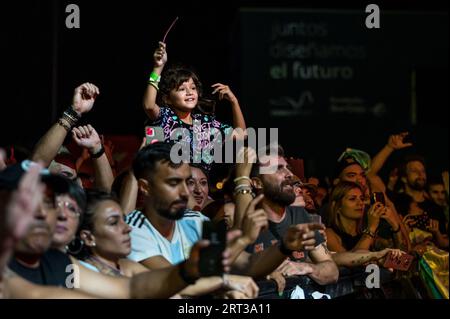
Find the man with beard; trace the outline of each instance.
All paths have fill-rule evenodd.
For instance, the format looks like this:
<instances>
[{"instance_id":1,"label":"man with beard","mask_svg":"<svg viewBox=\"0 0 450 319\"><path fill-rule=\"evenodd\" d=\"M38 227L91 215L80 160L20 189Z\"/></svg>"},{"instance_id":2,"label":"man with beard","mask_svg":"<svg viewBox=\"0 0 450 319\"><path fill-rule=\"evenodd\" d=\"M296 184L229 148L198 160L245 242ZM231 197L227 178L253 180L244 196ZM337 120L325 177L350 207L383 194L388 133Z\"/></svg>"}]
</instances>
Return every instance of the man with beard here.
<instances>
[{"instance_id":1,"label":"man with beard","mask_svg":"<svg viewBox=\"0 0 450 319\"><path fill-rule=\"evenodd\" d=\"M295 200L295 194L293 185L295 181L286 161L281 147L278 147L278 154L272 152L268 155L260 157L255 165L253 165L251 172L251 177L253 185L259 194L264 194L264 198L261 206L266 212L269 220L269 226L267 230L261 232L255 242L247 248L248 253L256 253L269 248L277 243L284 235L291 225L304 224L310 223L309 213L302 207L294 206L290 206ZM294 251L278 270L287 276L294 275L306 275L320 285L324 285L336 282L339 274L338 269L326 247L323 236L317 231L315 231L315 248L307 253L306 255L304 251ZM275 173L265 174L261 173L260 168L265 167L270 169L273 164Z\"/></svg>"},{"instance_id":2,"label":"man with beard","mask_svg":"<svg viewBox=\"0 0 450 319\"><path fill-rule=\"evenodd\" d=\"M425 164L424 160L421 156L411 155L406 157L400 168L400 180L404 187L404 193L397 194L394 203L405 201L402 197L410 196L413 200L422 210L426 212L431 219L439 222L439 231L443 234L447 233L446 228L446 221L443 208L433 202L430 198L426 191L427 179ZM399 213L403 215L407 215L407 212L400 211Z\"/></svg>"},{"instance_id":3,"label":"man with beard","mask_svg":"<svg viewBox=\"0 0 450 319\"><path fill-rule=\"evenodd\" d=\"M128 215L126 221L132 228L131 236L132 240L132 253L127 257L140 263L152 270L164 268L186 259L191 248L195 242L201 239L202 222L210 219L198 212L192 211L187 209L189 194L188 182L191 178L191 169L187 163L174 164L170 158L172 145L168 143L156 143L147 146L138 153L133 163L133 170L144 198L144 208L142 212L134 211ZM240 237L230 244L231 260L239 259L239 273L257 277L265 276L273 271L285 258L283 251L275 247L264 254L252 257L242 250L255 239L261 229L265 224L263 220L257 223L259 227L252 227L248 217L243 229L251 228L251 238ZM196 296L211 292L222 287L233 289L237 284L254 285L252 278L228 274L227 278L215 277L203 278L180 293L181 295ZM284 238L284 250L302 249L308 245L314 245L313 232L307 227L292 227ZM265 213L255 210L256 200L251 207L252 214L258 219ZM245 229L242 233L248 233Z\"/></svg>"}]
</instances>

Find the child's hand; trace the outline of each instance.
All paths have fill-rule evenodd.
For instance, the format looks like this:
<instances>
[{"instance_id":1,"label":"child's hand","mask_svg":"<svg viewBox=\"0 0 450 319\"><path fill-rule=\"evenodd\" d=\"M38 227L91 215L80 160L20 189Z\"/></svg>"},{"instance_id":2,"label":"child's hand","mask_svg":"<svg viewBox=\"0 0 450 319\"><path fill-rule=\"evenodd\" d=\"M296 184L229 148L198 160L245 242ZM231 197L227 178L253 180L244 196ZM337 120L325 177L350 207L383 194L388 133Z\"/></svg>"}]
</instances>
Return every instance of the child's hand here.
<instances>
[{"instance_id":1,"label":"child's hand","mask_svg":"<svg viewBox=\"0 0 450 319\"><path fill-rule=\"evenodd\" d=\"M236 97L228 86L220 83L217 83L211 86L215 89L214 90L212 93L213 94L219 93L219 100L223 100L224 98L232 103L238 102Z\"/></svg>"},{"instance_id":2,"label":"child's hand","mask_svg":"<svg viewBox=\"0 0 450 319\"><path fill-rule=\"evenodd\" d=\"M168 58L166 50L166 44L162 42L159 42L159 47L156 49L153 58L154 56L154 61L155 67L163 67L166 63L168 59Z\"/></svg>"}]
</instances>

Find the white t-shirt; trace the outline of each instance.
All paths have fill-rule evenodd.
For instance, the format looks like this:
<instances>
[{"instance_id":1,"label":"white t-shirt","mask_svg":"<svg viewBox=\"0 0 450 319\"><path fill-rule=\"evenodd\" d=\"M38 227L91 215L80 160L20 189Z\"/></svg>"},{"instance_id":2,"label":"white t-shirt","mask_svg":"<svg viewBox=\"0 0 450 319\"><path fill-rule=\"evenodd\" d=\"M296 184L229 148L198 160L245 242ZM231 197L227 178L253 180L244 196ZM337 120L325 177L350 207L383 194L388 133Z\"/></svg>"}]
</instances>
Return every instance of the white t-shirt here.
<instances>
[{"instance_id":1,"label":"white t-shirt","mask_svg":"<svg viewBox=\"0 0 450 319\"><path fill-rule=\"evenodd\" d=\"M171 241L169 241L158 232L141 211L134 211L126 216L126 223L131 226L132 230L130 234L132 251L128 257L128 259L139 262L154 256L162 256L172 264L176 264L185 260L189 257L190 251L195 242L201 239L202 233L202 225L204 220L210 220L199 212L191 211L187 211L182 219L176 221L174 233Z\"/></svg>"}]
</instances>

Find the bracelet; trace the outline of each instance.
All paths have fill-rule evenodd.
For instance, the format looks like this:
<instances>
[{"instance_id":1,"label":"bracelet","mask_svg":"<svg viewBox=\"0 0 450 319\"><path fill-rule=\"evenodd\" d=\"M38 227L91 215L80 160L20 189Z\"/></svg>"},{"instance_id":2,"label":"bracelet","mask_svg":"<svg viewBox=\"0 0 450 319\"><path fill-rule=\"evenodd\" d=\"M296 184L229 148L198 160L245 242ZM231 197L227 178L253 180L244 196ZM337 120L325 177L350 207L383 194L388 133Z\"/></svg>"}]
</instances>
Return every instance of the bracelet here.
<instances>
[{"instance_id":1,"label":"bracelet","mask_svg":"<svg viewBox=\"0 0 450 319\"><path fill-rule=\"evenodd\" d=\"M369 236L374 239L375 239L376 235L377 234L372 232L367 228L365 229L364 229L362 233Z\"/></svg>"},{"instance_id":2,"label":"bracelet","mask_svg":"<svg viewBox=\"0 0 450 319\"><path fill-rule=\"evenodd\" d=\"M77 121L82 117L72 108L74 107L71 107L67 108L64 112L64 113L68 113L66 114L71 117L75 120Z\"/></svg>"},{"instance_id":3,"label":"bracelet","mask_svg":"<svg viewBox=\"0 0 450 319\"><path fill-rule=\"evenodd\" d=\"M57 122L57 124L61 126L68 132L72 131L71 130L71 127L65 123L64 123L62 118L60 118Z\"/></svg>"},{"instance_id":4,"label":"bracelet","mask_svg":"<svg viewBox=\"0 0 450 319\"><path fill-rule=\"evenodd\" d=\"M148 84L152 86L158 91L159 91L159 87L157 82L150 80L149 79Z\"/></svg>"},{"instance_id":5,"label":"bracelet","mask_svg":"<svg viewBox=\"0 0 450 319\"><path fill-rule=\"evenodd\" d=\"M185 260L184 262L180 263L178 267L178 273L182 280L189 285L190 285L194 284L197 280L197 278L190 277L187 273L185 268L186 262Z\"/></svg>"},{"instance_id":6,"label":"bracelet","mask_svg":"<svg viewBox=\"0 0 450 319\"><path fill-rule=\"evenodd\" d=\"M238 177L234 179L234 183L238 183L237 182L242 180L246 180L250 182L253 181L247 176L241 176L239 177Z\"/></svg>"},{"instance_id":7,"label":"bracelet","mask_svg":"<svg viewBox=\"0 0 450 319\"><path fill-rule=\"evenodd\" d=\"M242 185L237 185L234 189L234 191L238 191L242 189L252 189L251 185L245 184L240 184Z\"/></svg>"},{"instance_id":8,"label":"bracelet","mask_svg":"<svg viewBox=\"0 0 450 319\"><path fill-rule=\"evenodd\" d=\"M279 246L278 245L279 250L283 255L287 256L291 256L294 251L295 250L291 250L286 247L284 242L285 241L281 240Z\"/></svg>"},{"instance_id":9,"label":"bracelet","mask_svg":"<svg viewBox=\"0 0 450 319\"><path fill-rule=\"evenodd\" d=\"M240 190L236 191L232 194L235 196L240 195L251 194L253 198L254 196L254 195L251 189L242 189Z\"/></svg>"},{"instance_id":10,"label":"bracelet","mask_svg":"<svg viewBox=\"0 0 450 319\"><path fill-rule=\"evenodd\" d=\"M100 157L105 153L105 149L104 149L103 145L101 145L101 149L97 152L92 154L91 152L90 156L92 159L96 159Z\"/></svg>"},{"instance_id":11,"label":"bracelet","mask_svg":"<svg viewBox=\"0 0 450 319\"><path fill-rule=\"evenodd\" d=\"M401 229L400 225L399 223L398 228L397 230L392 230L392 233L398 233Z\"/></svg>"},{"instance_id":12,"label":"bracelet","mask_svg":"<svg viewBox=\"0 0 450 319\"><path fill-rule=\"evenodd\" d=\"M149 81L153 81L157 83L159 83L161 79L161 76L154 71L152 71L149 78Z\"/></svg>"},{"instance_id":13,"label":"bracelet","mask_svg":"<svg viewBox=\"0 0 450 319\"><path fill-rule=\"evenodd\" d=\"M239 194L251 194L253 195L252 191L252 187L249 185L240 185L236 186L233 193L235 196Z\"/></svg>"}]
</instances>

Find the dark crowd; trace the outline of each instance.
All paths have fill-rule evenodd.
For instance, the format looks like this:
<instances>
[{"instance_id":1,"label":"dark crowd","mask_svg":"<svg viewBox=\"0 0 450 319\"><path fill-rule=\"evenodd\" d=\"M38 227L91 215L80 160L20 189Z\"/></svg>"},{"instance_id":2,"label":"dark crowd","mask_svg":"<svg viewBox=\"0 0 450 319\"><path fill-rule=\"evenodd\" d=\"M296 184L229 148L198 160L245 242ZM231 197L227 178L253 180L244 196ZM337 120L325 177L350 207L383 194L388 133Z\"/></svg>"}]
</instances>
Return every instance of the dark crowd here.
<instances>
[{"instance_id":1,"label":"dark crowd","mask_svg":"<svg viewBox=\"0 0 450 319\"><path fill-rule=\"evenodd\" d=\"M210 298L243 299L269 298L286 299L377 298L448 298L448 252L449 184L447 167L437 176L427 175L427 158L439 154L413 154L406 152L413 144L402 130L389 136L381 150L343 149L341 157L328 159L333 176L310 176L300 160L283 151L283 141L266 145L252 145L248 128L238 99L228 85L219 82L212 86L213 97L227 102L231 107L232 123L223 123L214 114L214 99L202 93L206 91L195 71L180 65L169 65L165 42L159 42L153 57L154 67L143 95L143 134L141 146L130 155L133 159L128 167L118 169L113 148L91 124L81 123L84 115L95 110L95 100L102 90L93 83L85 83L75 88L70 105L40 139L32 151L9 145L0 150L0 295L4 298ZM234 147L233 163L215 163L213 154L228 142ZM217 179L218 166L225 167L229 173L225 178ZM386 166L394 152L401 160ZM383 180L381 173L384 167L390 169ZM189 155L177 160L184 151Z\"/></svg>"}]
</instances>

